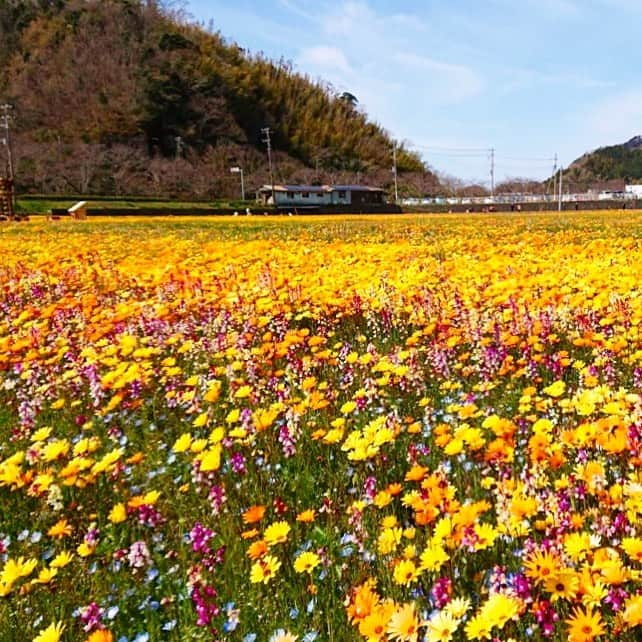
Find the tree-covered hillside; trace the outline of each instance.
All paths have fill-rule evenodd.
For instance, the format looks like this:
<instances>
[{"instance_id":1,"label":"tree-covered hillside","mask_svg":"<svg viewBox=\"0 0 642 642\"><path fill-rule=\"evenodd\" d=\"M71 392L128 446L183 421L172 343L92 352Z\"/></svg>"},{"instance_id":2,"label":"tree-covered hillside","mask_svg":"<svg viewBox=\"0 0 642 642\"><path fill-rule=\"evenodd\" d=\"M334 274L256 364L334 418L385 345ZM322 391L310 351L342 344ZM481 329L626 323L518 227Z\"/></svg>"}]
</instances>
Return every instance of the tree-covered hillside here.
<instances>
[{"instance_id":1,"label":"tree-covered hillside","mask_svg":"<svg viewBox=\"0 0 642 642\"><path fill-rule=\"evenodd\" d=\"M230 196L238 193L238 177L229 173L230 165L242 165L250 188L268 181L267 156L260 129L270 127L275 154L275 181L362 182L390 185L393 141L381 126L370 121L349 93L342 94L295 71L287 60L275 62L242 49L211 30L192 23L166 5L152 0L0 0L0 101L13 104L13 142L18 189L41 192L187 194L198 196ZM429 193L438 182L417 156L400 146L397 155L401 184L408 193Z\"/></svg>"},{"instance_id":2,"label":"tree-covered hillside","mask_svg":"<svg viewBox=\"0 0 642 642\"><path fill-rule=\"evenodd\" d=\"M619 179L626 182L639 182L642 178L642 136L636 136L625 143L611 146L603 147L582 156L573 162L565 173L565 178L573 183L585 187L597 182L612 181Z\"/></svg>"}]
</instances>

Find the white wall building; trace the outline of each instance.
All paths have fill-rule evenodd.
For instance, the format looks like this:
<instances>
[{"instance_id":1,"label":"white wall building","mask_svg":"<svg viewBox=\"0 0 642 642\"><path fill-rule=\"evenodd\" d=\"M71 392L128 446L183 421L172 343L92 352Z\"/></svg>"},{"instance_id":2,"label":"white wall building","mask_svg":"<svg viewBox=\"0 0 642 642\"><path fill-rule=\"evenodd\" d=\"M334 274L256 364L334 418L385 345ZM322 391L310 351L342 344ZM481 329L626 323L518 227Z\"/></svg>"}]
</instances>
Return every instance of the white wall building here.
<instances>
[{"instance_id":1,"label":"white wall building","mask_svg":"<svg viewBox=\"0 0 642 642\"><path fill-rule=\"evenodd\" d=\"M257 200L268 205L274 205L278 208L317 208L321 206L336 205L357 205L380 204L384 202L384 193L382 189L367 186L355 185L279 185L264 185L257 191ZM274 203L272 196L274 191Z\"/></svg>"}]
</instances>

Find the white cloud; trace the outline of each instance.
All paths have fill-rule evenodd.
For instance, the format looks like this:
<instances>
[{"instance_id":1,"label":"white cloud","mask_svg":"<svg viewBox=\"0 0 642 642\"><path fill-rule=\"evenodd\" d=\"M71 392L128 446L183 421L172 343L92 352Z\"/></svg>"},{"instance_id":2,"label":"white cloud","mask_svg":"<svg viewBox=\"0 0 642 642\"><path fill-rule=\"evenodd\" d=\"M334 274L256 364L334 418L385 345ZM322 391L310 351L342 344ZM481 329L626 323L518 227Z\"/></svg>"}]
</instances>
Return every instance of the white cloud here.
<instances>
[{"instance_id":1,"label":"white cloud","mask_svg":"<svg viewBox=\"0 0 642 642\"><path fill-rule=\"evenodd\" d=\"M430 89L435 91L435 98L442 101L457 101L477 95L482 89L483 83L479 74L470 68L466 66L439 61L429 57L407 52L398 52L393 55L393 59L398 63L406 67L410 71L415 73L422 72L421 76L416 76L416 82L428 85Z\"/></svg>"},{"instance_id":2,"label":"white cloud","mask_svg":"<svg viewBox=\"0 0 642 642\"><path fill-rule=\"evenodd\" d=\"M328 71L338 71L344 74L348 74L352 73L352 69L343 51L337 47L324 45L320 45L303 49L297 59L297 64L305 68L310 67L317 71L321 70Z\"/></svg>"}]
</instances>

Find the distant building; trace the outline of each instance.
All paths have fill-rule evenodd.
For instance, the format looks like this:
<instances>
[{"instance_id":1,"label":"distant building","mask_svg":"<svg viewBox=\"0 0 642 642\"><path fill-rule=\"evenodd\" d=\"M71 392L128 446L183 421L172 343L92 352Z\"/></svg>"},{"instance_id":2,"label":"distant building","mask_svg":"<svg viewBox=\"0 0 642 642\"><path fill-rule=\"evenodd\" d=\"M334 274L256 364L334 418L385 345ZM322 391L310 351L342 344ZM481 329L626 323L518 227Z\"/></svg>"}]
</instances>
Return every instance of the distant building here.
<instances>
[{"instance_id":1,"label":"distant building","mask_svg":"<svg viewBox=\"0 0 642 642\"><path fill-rule=\"evenodd\" d=\"M357 185L278 185L264 185L257 192L257 201L265 205L273 205L279 208L312 209L331 206L354 206L379 205L384 203L384 191L379 188ZM273 190L276 202L274 204L272 194Z\"/></svg>"},{"instance_id":2,"label":"distant building","mask_svg":"<svg viewBox=\"0 0 642 642\"><path fill-rule=\"evenodd\" d=\"M629 197L642 198L642 184L637 185L625 185L625 192Z\"/></svg>"}]
</instances>

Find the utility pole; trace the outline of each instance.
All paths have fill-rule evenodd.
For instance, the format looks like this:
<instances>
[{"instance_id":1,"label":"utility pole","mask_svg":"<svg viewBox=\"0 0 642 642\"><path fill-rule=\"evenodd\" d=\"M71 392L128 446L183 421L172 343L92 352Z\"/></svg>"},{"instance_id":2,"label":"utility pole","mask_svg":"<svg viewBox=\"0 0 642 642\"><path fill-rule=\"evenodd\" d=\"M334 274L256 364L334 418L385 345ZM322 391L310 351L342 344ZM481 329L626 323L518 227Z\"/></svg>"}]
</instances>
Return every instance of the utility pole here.
<instances>
[{"instance_id":1,"label":"utility pole","mask_svg":"<svg viewBox=\"0 0 642 642\"><path fill-rule=\"evenodd\" d=\"M491 200L494 200L494 178L495 170L494 163L495 153L495 149L491 147L490 152L490 192Z\"/></svg>"},{"instance_id":2,"label":"utility pole","mask_svg":"<svg viewBox=\"0 0 642 642\"><path fill-rule=\"evenodd\" d=\"M13 166L12 151L10 133L10 111L13 105L7 104L0 105L0 110L2 113L0 116L0 124L5 130L3 141L7 151L7 178L13 182L14 175L13 170Z\"/></svg>"},{"instance_id":3,"label":"utility pole","mask_svg":"<svg viewBox=\"0 0 642 642\"><path fill-rule=\"evenodd\" d=\"M554 156L553 177L553 198L555 198L557 191L557 154L556 152Z\"/></svg>"},{"instance_id":4,"label":"utility pole","mask_svg":"<svg viewBox=\"0 0 642 642\"><path fill-rule=\"evenodd\" d=\"M272 203L275 208L276 206L276 202L274 184L271 155L271 149L270 128L266 127L261 129L261 131L265 137L262 142L266 143L267 147L268 160L271 185L272 199Z\"/></svg>"},{"instance_id":5,"label":"utility pole","mask_svg":"<svg viewBox=\"0 0 642 642\"><path fill-rule=\"evenodd\" d=\"M16 206L16 201L14 183L14 173L11 142L10 131L10 110L13 109L12 105L5 103L0 106L0 126L5 129L4 138L0 139L6 147L6 177L8 180L11 203L11 211L15 212Z\"/></svg>"},{"instance_id":6,"label":"utility pole","mask_svg":"<svg viewBox=\"0 0 642 642\"><path fill-rule=\"evenodd\" d=\"M240 173L241 185L241 196L243 201L245 201L245 190L244 181L243 168L239 166L235 166L235 167L230 168L230 172L233 173Z\"/></svg>"},{"instance_id":7,"label":"utility pole","mask_svg":"<svg viewBox=\"0 0 642 642\"><path fill-rule=\"evenodd\" d=\"M558 211L562 211L562 194L563 174L563 170L562 166L560 166L559 173L559 194L558 207Z\"/></svg>"},{"instance_id":8,"label":"utility pole","mask_svg":"<svg viewBox=\"0 0 642 642\"><path fill-rule=\"evenodd\" d=\"M396 205L398 201L398 195L397 172L396 149L396 142L393 146L393 166L392 170L394 181L395 203Z\"/></svg>"}]
</instances>

